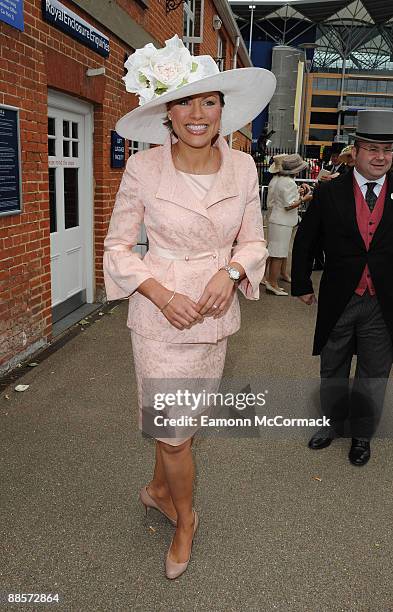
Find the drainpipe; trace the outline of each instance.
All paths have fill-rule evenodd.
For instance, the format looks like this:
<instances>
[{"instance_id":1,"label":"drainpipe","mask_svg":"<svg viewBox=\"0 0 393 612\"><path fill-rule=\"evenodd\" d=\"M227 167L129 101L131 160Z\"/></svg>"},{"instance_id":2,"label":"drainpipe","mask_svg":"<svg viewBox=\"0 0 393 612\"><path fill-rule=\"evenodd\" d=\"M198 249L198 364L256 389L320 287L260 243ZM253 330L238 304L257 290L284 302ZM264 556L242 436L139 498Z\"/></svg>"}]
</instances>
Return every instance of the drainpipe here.
<instances>
[{"instance_id":1,"label":"drainpipe","mask_svg":"<svg viewBox=\"0 0 393 612\"><path fill-rule=\"evenodd\" d=\"M234 49L234 53L232 63L232 69L236 69L237 65L237 56L240 43L240 36L236 36L235 41ZM229 147L232 148L233 137L233 133L231 133L229 139Z\"/></svg>"}]
</instances>

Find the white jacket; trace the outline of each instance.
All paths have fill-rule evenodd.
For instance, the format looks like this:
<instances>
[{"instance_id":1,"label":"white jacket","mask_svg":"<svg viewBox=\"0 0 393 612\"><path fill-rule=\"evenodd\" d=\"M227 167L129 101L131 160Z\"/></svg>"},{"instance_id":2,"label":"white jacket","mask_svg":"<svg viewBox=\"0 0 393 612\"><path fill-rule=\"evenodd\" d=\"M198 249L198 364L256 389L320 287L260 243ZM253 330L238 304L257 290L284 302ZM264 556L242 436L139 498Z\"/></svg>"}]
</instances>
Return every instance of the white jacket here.
<instances>
[{"instance_id":1,"label":"white jacket","mask_svg":"<svg viewBox=\"0 0 393 612\"><path fill-rule=\"evenodd\" d=\"M267 206L272 209L268 222L292 227L296 225L298 221L298 213L297 208L288 211L284 208L291 205L299 198L298 188L294 179L289 176L281 176L277 175L272 178L269 184L267 200Z\"/></svg>"}]
</instances>

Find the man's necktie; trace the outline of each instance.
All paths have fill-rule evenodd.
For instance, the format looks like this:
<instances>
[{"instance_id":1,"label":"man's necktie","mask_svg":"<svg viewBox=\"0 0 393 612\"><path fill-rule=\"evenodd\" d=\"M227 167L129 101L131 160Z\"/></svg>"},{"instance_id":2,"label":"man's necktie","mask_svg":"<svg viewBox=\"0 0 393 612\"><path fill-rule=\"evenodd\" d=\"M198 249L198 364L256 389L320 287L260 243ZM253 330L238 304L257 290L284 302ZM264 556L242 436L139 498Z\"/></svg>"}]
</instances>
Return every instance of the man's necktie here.
<instances>
[{"instance_id":1,"label":"man's necktie","mask_svg":"<svg viewBox=\"0 0 393 612\"><path fill-rule=\"evenodd\" d=\"M376 202L378 198L374 191L374 188L377 183L375 182L368 182L367 184L366 182L367 190L365 197L366 202L371 212L372 212L375 206Z\"/></svg>"}]
</instances>

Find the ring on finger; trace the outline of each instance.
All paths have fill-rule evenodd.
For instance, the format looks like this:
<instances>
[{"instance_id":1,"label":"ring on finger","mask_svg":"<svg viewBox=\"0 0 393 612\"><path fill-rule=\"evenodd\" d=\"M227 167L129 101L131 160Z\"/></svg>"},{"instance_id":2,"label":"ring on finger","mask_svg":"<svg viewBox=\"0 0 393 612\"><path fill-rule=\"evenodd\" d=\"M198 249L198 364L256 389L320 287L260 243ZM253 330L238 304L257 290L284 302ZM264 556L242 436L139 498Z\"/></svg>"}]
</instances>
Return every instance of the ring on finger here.
<instances>
[{"instance_id":1,"label":"ring on finger","mask_svg":"<svg viewBox=\"0 0 393 612\"><path fill-rule=\"evenodd\" d=\"M213 304L212 307L213 309L217 309L219 307L215 304Z\"/></svg>"}]
</instances>

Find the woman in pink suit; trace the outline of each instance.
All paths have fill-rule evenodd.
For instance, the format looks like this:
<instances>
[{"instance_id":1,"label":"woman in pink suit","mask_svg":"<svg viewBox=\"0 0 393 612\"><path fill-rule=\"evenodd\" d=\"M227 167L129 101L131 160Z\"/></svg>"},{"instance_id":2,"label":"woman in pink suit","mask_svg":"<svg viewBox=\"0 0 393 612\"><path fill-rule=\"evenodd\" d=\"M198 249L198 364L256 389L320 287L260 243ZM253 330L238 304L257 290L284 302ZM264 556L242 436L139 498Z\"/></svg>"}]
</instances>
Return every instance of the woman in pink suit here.
<instances>
[{"instance_id":1,"label":"woman in pink suit","mask_svg":"<svg viewBox=\"0 0 393 612\"><path fill-rule=\"evenodd\" d=\"M155 379L155 391L166 391L173 381L185 380L183 390L200 388L209 392L217 390L223 372L228 336L239 330L240 318L237 288L249 299L258 299L267 253L264 239L256 167L250 155L230 149L223 137L247 124L266 106L274 92L275 78L269 71L256 68L239 69L220 73L213 59L208 56L192 57L176 35L160 50L149 44L134 53L126 62L128 73L124 79L128 90L139 95L141 105L121 119L116 126L117 132L126 138L162 145L129 157L118 193L105 243L104 272L108 300L129 298L128 326L131 330L140 412L140 427L156 439L156 461L153 479L139 494L143 505L160 510L176 528L166 559L166 576L174 579L184 572L190 559L193 536L198 525L198 516L192 505L194 470L191 446L196 427L163 427L155 422L154 414L162 419L182 414L182 405L168 406L158 412L153 405L148 385ZM150 248L143 260L134 251L142 221L146 228ZM197 417L209 408L205 406L191 414Z\"/></svg>"}]
</instances>

